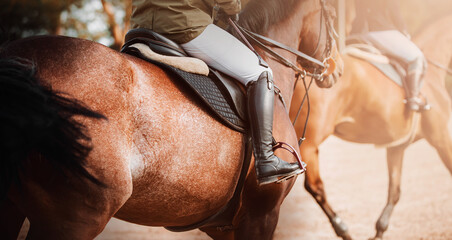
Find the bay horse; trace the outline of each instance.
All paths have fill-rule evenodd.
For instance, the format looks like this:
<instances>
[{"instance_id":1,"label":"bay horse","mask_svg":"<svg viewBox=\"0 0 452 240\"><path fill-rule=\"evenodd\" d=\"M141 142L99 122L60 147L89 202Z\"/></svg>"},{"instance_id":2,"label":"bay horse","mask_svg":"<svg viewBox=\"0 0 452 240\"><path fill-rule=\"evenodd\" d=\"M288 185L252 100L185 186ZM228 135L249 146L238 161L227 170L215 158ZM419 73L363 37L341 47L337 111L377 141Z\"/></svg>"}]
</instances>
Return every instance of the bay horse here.
<instances>
[{"instance_id":1,"label":"bay horse","mask_svg":"<svg viewBox=\"0 0 452 240\"><path fill-rule=\"evenodd\" d=\"M382 239L383 234L388 227L391 214L400 197L400 187L402 164L405 149L411 144L424 137L437 151L445 166L452 174L452 140L447 129L450 118L451 102L445 87L446 71L430 64L425 74L425 80L421 91L431 103L433 109L420 113L409 112L402 101L405 97L404 90L367 62L345 54L342 58L344 65L344 71L342 76L336 84L330 89L310 88L309 95L312 110L306 130L306 141L301 144L300 149L303 158L309 166L305 176L305 187L324 211L338 236L344 239L351 239L346 225L332 208L327 200L322 180L319 173L319 146L329 135L334 135L344 140L359 143L368 143L386 147L389 178L389 185L387 202L376 224L376 235L373 239ZM414 42L419 46L429 60L448 66L452 56L452 32L446 30L452 20L452 15L438 20L424 29L414 38ZM294 120L305 92L303 86L298 86L295 91L290 112L291 119ZM294 126L299 137L303 135L304 121L307 115L307 109L303 108Z\"/></svg>"},{"instance_id":2,"label":"bay horse","mask_svg":"<svg viewBox=\"0 0 452 240\"><path fill-rule=\"evenodd\" d=\"M247 136L223 126L178 85L173 78L158 67L135 57L117 52L95 42L62 36L37 36L9 43L1 49L0 56L2 156L0 209L2 213L1 235L7 239L15 239L25 218L30 220L29 239L92 239L98 235L112 217L147 226L184 226L196 223L214 214L231 199L239 177ZM325 45L326 38L316 39L320 32L319 21L324 3L318 0L290 0L282 2L278 0L252 0L241 15L240 24L296 49L315 47L314 39ZM247 174L238 209L231 213L233 220L231 225L200 228L214 239L271 239L277 224L280 206L295 182L295 178L280 183L258 187L253 164ZM296 74L267 55L262 54L273 70L276 84L289 109ZM281 100L276 100L273 131L275 139L296 146L296 134ZM290 153L278 150L277 155L290 162L296 161ZM280 49L274 50L295 63L297 57ZM323 56L320 51L315 57L321 60Z\"/></svg>"}]
</instances>

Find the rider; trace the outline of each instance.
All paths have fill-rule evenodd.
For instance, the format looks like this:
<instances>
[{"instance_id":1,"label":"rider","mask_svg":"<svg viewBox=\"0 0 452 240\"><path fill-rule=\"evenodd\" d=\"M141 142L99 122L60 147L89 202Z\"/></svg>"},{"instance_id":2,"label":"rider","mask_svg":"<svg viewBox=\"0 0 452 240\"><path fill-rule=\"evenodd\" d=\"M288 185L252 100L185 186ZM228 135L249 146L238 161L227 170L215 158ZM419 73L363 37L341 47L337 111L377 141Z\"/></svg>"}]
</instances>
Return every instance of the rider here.
<instances>
[{"instance_id":1,"label":"rider","mask_svg":"<svg viewBox=\"0 0 452 240\"><path fill-rule=\"evenodd\" d=\"M406 71L405 86L407 96L406 101L408 109L415 111L429 110L430 106L427 102L423 102L420 97L420 89L426 67L426 62L422 52L410 39L403 20L400 15L401 13L398 1L394 0L355 0L356 19L353 22L351 34L359 34L384 53L403 63Z\"/></svg>"},{"instance_id":2,"label":"rider","mask_svg":"<svg viewBox=\"0 0 452 240\"><path fill-rule=\"evenodd\" d=\"M132 0L133 10L131 21L133 28L145 28L150 29L180 44L188 54L204 61L210 66L233 77L246 86L247 94L247 105L254 151L257 179L260 185L276 182L280 179L296 175L302 172L298 163L288 163L275 156L272 147L273 106L274 102L274 89L271 69L266 66L260 65L258 57L249 49L237 39L221 28L213 24L213 9L219 8L228 15L237 17L242 7L240 0Z\"/></svg>"}]
</instances>

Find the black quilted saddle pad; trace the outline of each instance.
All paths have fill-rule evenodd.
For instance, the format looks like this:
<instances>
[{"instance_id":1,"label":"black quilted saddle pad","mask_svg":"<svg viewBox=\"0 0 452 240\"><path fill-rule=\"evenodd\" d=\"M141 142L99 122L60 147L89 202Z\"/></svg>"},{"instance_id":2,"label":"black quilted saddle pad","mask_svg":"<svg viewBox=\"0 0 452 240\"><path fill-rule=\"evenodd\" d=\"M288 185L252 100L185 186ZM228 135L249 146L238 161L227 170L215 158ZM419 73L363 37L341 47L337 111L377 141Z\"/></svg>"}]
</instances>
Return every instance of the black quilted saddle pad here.
<instances>
[{"instance_id":1,"label":"black quilted saddle pad","mask_svg":"<svg viewBox=\"0 0 452 240\"><path fill-rule=\"evenodd\" d=\"M126 51L124 52L135 56L154 64L158 66L168 73L174 76L176 80L183 83L188 87L189 91L193 92L204 104L209 109L211 114L222 123L232 129L240 132L245 133L247 128L247 120L243 113L246 113L245 109L239 109L247 105L243 104L234 104L237 100L234 101L226 88L238 88L238 86L230 86L226 87L224 81L220 80L218 76L214 72L215 70L211 69L209 76L195 74L184 71L163 63L148 59L141 55L142 54L138 51ZM242 96L240 102L244 102L245 95ZM241 92L238 90L234 92Z\"/></svg>"}]
</instances>

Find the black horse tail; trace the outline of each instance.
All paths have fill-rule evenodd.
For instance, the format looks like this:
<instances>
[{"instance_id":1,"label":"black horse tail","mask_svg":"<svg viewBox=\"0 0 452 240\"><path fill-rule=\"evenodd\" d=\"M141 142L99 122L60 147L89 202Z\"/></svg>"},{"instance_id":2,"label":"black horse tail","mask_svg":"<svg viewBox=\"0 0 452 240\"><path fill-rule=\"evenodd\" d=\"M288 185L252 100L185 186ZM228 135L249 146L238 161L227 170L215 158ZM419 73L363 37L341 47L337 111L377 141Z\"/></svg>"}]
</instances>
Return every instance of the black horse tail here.
<instances>
[{"instance_id":1,"label":"black horse tail","mask_svg":"<svg viewBox=\"0 0 452 240\"><path fill-rule=\"evenodd\" d=\"M35 66L24 59L0 58L0 201L4 198L13 182L19 183L19 172L23 168L25 160L32 154L38 153L60 172L71 173L78 177L84 177L101 186L106 186L85 169L85 160L92 148L90 138L87 134L84 125L74 120L74 116L83 116L96 119L106 119L102 114L92 111L80 102L61 93L54 92L47 87L40 85L38 80L35 76Z\"/></svg>"}]
</instances>

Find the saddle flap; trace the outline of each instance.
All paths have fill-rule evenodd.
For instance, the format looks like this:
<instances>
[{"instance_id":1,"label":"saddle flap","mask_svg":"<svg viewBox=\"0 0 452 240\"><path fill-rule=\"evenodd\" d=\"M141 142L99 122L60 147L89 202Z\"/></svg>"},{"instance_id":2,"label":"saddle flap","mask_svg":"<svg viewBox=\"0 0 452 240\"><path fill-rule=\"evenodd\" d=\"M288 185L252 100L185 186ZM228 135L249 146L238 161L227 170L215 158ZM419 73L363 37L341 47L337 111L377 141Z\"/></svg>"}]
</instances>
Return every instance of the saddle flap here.
<instances>
[{"instance_id":1,"label":"saddle flap","mask_svg":"<svg viewBox=\"0 0 452 240\"><path fill-rule=\"evenodd\" d=\"M347 39L347 45L342 54L346 54L350 56L355 57L368 62L376 68L399 86L403 86L403 80L406 75L406 73L400 62L396 59L386 55L382 54L381 51L363 38L359 36L352 36Z\"/></svg>"},{"instance_id":2,"label":"saddle flap","mask_svg":"<svg viewBox=\"0 0 452 240\"><path fill-rule=\"evenodd\" d=\"M236 80L223 73L216 70L210 68L210 73L217 79L218 79L221 84L218 84L218 87L222 89L223 92L227 92L229 96L227 100L230 100L230 104L234 109L241 119L247 119L246 114L246 97L241 87Z\"/></svg>"}]
</instances>

